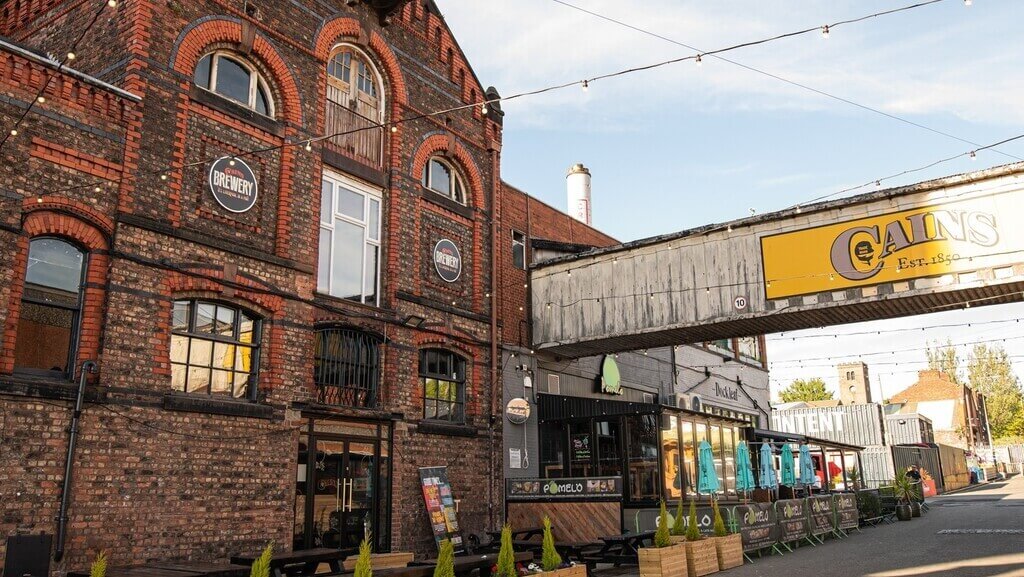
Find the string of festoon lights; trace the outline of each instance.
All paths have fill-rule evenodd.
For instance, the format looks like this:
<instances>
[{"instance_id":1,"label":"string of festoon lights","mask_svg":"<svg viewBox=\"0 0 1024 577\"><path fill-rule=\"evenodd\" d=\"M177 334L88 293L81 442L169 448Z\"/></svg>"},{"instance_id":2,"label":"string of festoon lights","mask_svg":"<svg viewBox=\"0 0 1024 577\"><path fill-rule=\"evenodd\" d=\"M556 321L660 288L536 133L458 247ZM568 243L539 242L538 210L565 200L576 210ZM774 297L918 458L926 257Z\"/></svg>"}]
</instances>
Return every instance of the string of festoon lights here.
<instances>
[{"instance_id":1,"label":"string of festoon lights","mask_svg":"<svg viewBox=\"0 0 1024 577\"><path fill-rule=\"evenodd\" d=\"M69 50L59 61L54 73L47 76L45 81L37 94L15 121L13 127L3 133L0 137L0 152L9 139L18 136L21 126L36 105L45 103L45 95L52 81L59 76L60 72L66 67L68 62L74 61L77 57L78 46L96 23L103 12L108 8L115 9L117 5L117 0L103 0L99 9L94 13L92 18L71 46Z\"/></svg>"},{"instance_id":2,"label":"string of festoon lights","mask_svg":"<svg viewBox=\"0 0 1024 577\"><path fill-rule=\"evenodd\" d=\"M1009 340L1016 340L1024 338L1024 335L1013 335L973 340L948 344L940 344L936 346L917 346L908 348L862 353L855 355L834 355L779 361L771 361L770 366L777 367L795 365L808 365L815 361L824 361L833 362L846 359L866 357L889 356L894 356L901 353L911 353L939 349L963 347L981 344L997 343Z\"/></svg>"},{"instance_id":3,"label":"string of festoon lights","mask_svg":"<svg viewBox=\"0 0 1024 577\"><path fill-rule=\"evenodd\" d=\"M928 0L884 11L876 12L859 17L843 20L716 49L699 54L681 57L629 68L580 80L571 81L501 97L480 100L476 102L374 124L363 127L300 139L272 146L254 148L237 152L231 156L232 160L290 148L301 148L309 152L313 151L313 146L329 139L370 130L389 130L396 133L401 125L420 120L467 110L479 109L485 116L495 104L538 95L579 85L586 91L596 82L658 68L686 61L701 62L701 56L715 55L820 31L824 34L842 26L849 25L871 19L915 9L950 0ZM222 158L217 156L177 166L169 165L142 171L136 171L134 175L122 175L117 178L103 179L49 191L53 194L91 188L100 191L104 185L120 185L128 178L137 178L141 176L157 176L162 180L168 180L171 174L184 169L208 164Z\"/></svg>"}]
</instances>

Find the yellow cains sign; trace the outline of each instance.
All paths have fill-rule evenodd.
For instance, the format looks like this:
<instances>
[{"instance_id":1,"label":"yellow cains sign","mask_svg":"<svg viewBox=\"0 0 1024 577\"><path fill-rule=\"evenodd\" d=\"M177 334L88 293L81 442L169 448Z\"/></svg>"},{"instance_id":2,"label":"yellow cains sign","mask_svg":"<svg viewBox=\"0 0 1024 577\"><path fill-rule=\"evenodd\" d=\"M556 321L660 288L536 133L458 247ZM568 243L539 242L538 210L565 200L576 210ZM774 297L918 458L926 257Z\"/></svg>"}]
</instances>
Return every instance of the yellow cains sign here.
<instances>
[{"instance_id":1,"label":"yellow cains sign","mask_svg":"<svg viewBox=\"0 0 1024 577\"><path fill-rule=\"evenodd\" d=\"M1000 226L1003 219L1009 224L1009 214L998 209L1009 201L1006 194L1000 199L990 197L950 204L941 204L770 236L761 239L765 291L768 300L975 270L980 266L974 259L1002 255L1010 263L1019 260L1021 254L1006 254L1010 250L1024 248L1019 241L1020 234Z\"/></svg>"}]
</instances>

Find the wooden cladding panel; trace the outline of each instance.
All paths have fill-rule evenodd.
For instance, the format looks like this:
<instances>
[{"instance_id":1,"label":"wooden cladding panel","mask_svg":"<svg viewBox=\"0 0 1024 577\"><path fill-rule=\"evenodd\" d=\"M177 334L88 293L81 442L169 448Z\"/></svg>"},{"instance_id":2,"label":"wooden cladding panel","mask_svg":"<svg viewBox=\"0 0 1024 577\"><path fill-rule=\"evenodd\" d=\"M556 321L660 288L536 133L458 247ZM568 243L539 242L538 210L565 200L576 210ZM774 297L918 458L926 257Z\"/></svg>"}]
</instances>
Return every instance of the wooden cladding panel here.
<instances>
[{"instance_id":1,"label":"wooden cladding panel","mask_svg":"<svg viewBox=\"0 0 1024 577\"><path fill-rule=\"evenodd\" d=\"M599 542L600 538L621 533L621 510L619 502L537 502L533 503L508 503L508 520L513 528L540 527L545 516L550 517L553 527L552 532L556 541L571 542Z\"/></svg>"}]
</instances>

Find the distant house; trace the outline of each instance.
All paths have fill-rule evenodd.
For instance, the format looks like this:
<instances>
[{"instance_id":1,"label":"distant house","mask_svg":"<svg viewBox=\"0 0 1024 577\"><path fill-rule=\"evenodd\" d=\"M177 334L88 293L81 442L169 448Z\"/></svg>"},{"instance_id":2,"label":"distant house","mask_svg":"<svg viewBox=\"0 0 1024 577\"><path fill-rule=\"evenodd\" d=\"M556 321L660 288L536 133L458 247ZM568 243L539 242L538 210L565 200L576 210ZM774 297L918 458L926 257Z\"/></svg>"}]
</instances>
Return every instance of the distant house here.
<instances>
[{"instance_id":1,"label":"distant house","mask_svg":"<svg viewBox=\"0 0 1024 577\"><path fill-rule=\"evenodd\" d=\"M975 392L968 386L955 383L944 373L934 370L920 371L917 383L892 396L886 411L889 414L920 414L931 420L933 425L935 442L962 448L971 452L977 447L988 445L988 421L985 412L985 396Z\"/></svg>"}]
</instances>

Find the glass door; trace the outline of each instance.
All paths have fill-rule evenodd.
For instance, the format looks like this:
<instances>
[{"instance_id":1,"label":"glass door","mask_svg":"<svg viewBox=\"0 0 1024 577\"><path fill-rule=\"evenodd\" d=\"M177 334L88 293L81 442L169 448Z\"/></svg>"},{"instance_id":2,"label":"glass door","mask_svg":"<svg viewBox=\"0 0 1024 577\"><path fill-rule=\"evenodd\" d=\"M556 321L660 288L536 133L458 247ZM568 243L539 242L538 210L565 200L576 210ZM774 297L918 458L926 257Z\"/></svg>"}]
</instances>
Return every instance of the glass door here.
<instances>
[{"instance_id":1,"label":"glass door","mask_svg":"<svg viewBox=\"0 0 1024 577\"><path fill-rule=\"evenodd\" d=\"M381 504L381 497L387 494L387 489L380 490L381 476L387 481L388 470L381 472L381 443L376 440L353 439L330 436L303 437L300 441L299 470L297 477L297 486L294 545L296 549L329 548L357 552L360 542L365 538L372 537L376 542L373 547L375 551L382 551L380 540L390 538L375 531Z\"/></svg>"}]
</instances>

